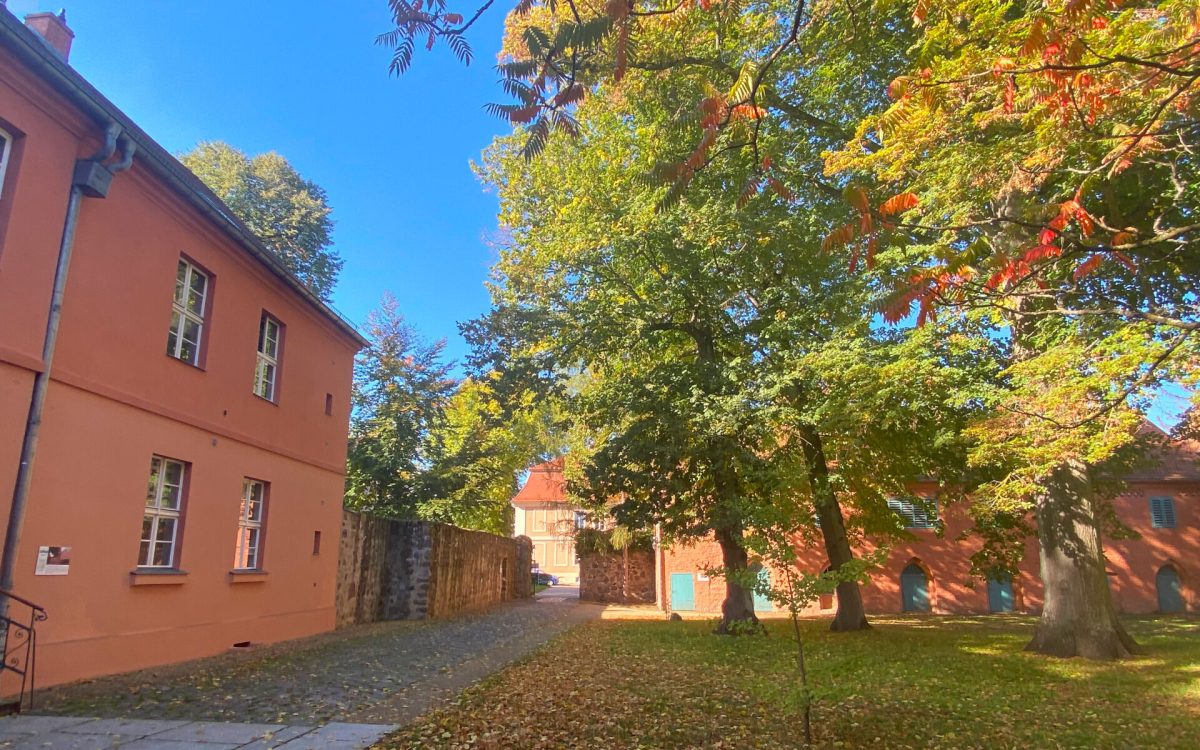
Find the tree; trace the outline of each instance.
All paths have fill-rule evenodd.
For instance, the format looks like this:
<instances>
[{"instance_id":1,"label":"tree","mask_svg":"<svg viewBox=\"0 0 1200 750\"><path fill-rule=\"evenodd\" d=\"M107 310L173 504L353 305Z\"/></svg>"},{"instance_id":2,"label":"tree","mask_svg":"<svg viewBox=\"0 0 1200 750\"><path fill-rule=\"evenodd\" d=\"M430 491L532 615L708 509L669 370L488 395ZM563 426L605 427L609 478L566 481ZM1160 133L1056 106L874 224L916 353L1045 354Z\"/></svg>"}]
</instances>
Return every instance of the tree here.
<instances>
[{"instance_id":1,"label":"tree","mask_svg":"<svg viewBox=\"0 0 1200 750\"><path fill-rule=\"evenodd\" d=\"M306 180L279 154L270 152L251 157L223 142L202 142L191 151L180 156L180 161L194 173L229 206L240 220L307 286L324 301L330 298L343 262L331 245L332 221L325 191L313 182Z\"/></svg>"},{"instance_id":2,"label":"tree","mask_svg":"<svg viewBox=\"0 0 1200 750\"><path fill-rule=\"evenodd\" d=\"M875 209L864 188L855 194L855 219L830 236L831 246L873 247L892 254L899 282L887 315L898 320L916 303L920 320L940 313L987 316L1004 327L1012 349L1007 392L973 429L977 462L999 462L1002 477L979 488L978 499L1000 513L1034 512L1047 600L1031 649L1047 654L1112 659L1137 648L1114 615L1105 572L1101 528L1107 509L1095 486L1105 465L1136 440L1148 397L1166 381L1196 384L1200 311L1194 292L1200 282L1200 254L1196 253L1198 99L1195 43L1200 27L1194 2L1163 2L1119 9L1114 4L1085 2L1014 3L964 1L915 3L914 16L924 29L908 71L890 82L891 105L863 119L852 142L829 160L829 168L889 198Z\"/></svg>"},{"instance_id":3,"label":"tree","mask_svg":"<svg viewBox=\"0 0 1200 750\"><path fill-rule=\"evenodd\" d=\"M510 502L517 490L518 477L528 467L531 456L547 456L554 448L555 421L552 402L535 400L528 392L510 412L500 404L492 385L496 379L495 374L461 381L430 430L429 498L420 503L418 513L423 518L506 536L511 535L513 510Z\"/></svg>"},{"instance_id":4,"label":"tree","mask_svg":"<svg viewBox=\"0 0 1200 750\"><path fill-rule=\"evenodd\" d=\"M496 143L480 171L501 195L501 221L513 234L495 269L494 312L474 330L494 330L495 351L484 360L506 359L530 380L573 377L569 387L559 389L576 430L571 449L572 490L599 506L621 497L611 512L631 529L660 523L670 539L713 536L722 548L727 589L721 628L727 631L755 621L750 592L736 573L748 564L745 540L756 519L782 495L802 498L808 527L816 509L829 558L837 567L853 562L852 541L868 525L883 532L893 516L884 502L947 455L966 404L947 397L961 379L959 337L944 337L945 347L931 345L928 331L912 332L922 347L872 326L873 279L849 272L840 259L818 252L827 225L823 212L835 204L820 185L800 198L730 201L726 186L745 183L759 165L727 162L698 176L691 191L664 205L669 186L648 185L641 176L680 157L678 139L669 138L678 109L695 105L685 87L669 76L630 74L619 91L597 93L579 107L580 141L551 136L539 160L525 160L521 135ZM857 584L848 579L839 593L838 630L866 626ZM786 152L789 170L819 162L820 142ZM850 530L840 505L849 502L856 512Z\"/></svg>"},{"instance_id":5,"label":"tree","mask_svg":"<svg viewBox=\"0 0 1200 750\"><path fill-rule=\"evenodd\" d=\"M370 344L360 355L356 365L347 472L346 504L350 508L398 518L419 518L422 504L431 496L429 470L432 459L431 433L442 418L456 384L449 376L451 365L442 361L444 341L427 344L420 339L399 313L395 298L386 293L379 309L369 316L367 334Z\"/></svg>"}]
</instances>

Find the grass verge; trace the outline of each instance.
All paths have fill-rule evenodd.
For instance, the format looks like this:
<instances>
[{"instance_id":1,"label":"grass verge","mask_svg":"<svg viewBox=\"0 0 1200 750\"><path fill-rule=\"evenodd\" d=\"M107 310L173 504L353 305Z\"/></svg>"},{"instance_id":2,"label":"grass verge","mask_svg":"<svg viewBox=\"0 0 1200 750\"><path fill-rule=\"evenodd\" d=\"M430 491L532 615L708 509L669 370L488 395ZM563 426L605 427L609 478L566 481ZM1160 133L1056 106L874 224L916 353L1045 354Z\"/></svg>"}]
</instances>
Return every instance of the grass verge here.
<instances>
[{"instance_id":1,"label":"grass verge","mask_svg":"<svg viewBox=\"0 0 1200 750\"><path fill-rule=\"evenodd\" d=\"M1113 664L1051 659L1022 652L1035 620L1022 617L876 618L871 632L831 634L823 620L803 623L812 682L819 696L813 712L816 747L963 748L1194 748L1200 746L1200 620L1177 618L1132 619L1127 624L1147 655ZM711 622L603 621L579 626L522 662L468 689L456 704L390 736L378 748L801 748L794 684L794 646L785 621L770 621L766 637L725 638L711 635Z\"/></svg>"}]
</instances>

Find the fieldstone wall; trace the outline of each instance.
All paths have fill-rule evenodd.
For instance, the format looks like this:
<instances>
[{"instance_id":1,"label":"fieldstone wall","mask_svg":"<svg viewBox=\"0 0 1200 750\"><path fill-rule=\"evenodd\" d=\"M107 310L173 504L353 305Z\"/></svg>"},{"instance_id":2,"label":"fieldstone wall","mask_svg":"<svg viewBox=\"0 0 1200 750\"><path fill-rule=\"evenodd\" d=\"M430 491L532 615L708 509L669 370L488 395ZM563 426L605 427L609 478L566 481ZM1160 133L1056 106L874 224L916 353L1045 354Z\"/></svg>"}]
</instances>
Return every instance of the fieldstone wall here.
<instances>
[{"instance_id":1,"label":"fieldstone wall","mask_svg":"<svg viewBox=\"0 0 1200 750\"><path fill-rule=\"evenodd\" d=\"M532 596L531 575L532 546L527 538L512 539L430 522L391 520L348 511L344 513L337 592L337 626L386 620L423 619L482 609L504 601Z\"/></svg>"},{"instance_id":2,"label":"fieldstone wall","mask_svg":"<svg viewBox=\"0 0 1200 750\"><path fill-rule=\"evenodd\" d=\"M597 553L582 555L580 559L580 600L612 603L655 603L654 556L651 551L629 551L627 552Z\"/></svg>"},{"instance_id":3,"label":"fieldstone wall","mask_svg":"<svg viewBox=\"0 0 1200 750\"><path fill-rule=\"evenodd\" d=\"M336 627L359 623L372 622L379 619L379 610L384 588L384 572L388 567L389 521L368 515L346 511L343 514L336 587Z\"/></svg>"}]
</instances>

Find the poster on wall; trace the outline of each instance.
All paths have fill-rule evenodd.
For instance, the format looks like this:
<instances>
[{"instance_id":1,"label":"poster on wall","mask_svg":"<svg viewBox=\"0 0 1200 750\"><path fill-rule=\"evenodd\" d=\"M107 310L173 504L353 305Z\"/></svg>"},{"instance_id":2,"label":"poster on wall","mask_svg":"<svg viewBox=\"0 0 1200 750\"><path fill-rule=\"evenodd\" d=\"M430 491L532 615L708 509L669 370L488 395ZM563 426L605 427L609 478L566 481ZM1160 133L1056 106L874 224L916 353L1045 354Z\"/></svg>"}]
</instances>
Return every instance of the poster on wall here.
<instances>
[{"instance_id":1,"label":"poster on wall","mask_svg":"<svg viewBox=\"0 0 1200 750\"><path fill-rule=\"evenodd\" d=\"M35 575L55 575L60 576L69 574L71 547L67 546L40 546L35 571Z\"/></svg>"}]
</instances>

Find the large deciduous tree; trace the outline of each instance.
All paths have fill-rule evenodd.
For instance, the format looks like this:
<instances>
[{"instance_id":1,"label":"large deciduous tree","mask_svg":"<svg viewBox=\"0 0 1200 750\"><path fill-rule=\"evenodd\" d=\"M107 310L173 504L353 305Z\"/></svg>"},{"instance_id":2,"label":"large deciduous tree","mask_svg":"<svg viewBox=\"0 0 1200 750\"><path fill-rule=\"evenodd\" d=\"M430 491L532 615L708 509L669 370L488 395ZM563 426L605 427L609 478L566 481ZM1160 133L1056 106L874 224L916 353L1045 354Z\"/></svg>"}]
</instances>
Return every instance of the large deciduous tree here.
<instances>
[{"instance_id":1,"label":"large deciduous tree","mask_svg":"<svg viewBox=\"0 0 1200 750\"><path fill-rule=\"evenodd\" d=\"M1003 465L1002 478L980 487L979 500L1002 512L1032 510L1038 530L1046 605L1030 649L1053 655L1109 659L1136 649L1113 612L1100 533L1107 510L1095 487L1102 467L1136 439L1148 397L1166 381L1196 384L1198 356L1200 256L1196 249L1198 177L1194 153L1200 142L1200 19L1194 2L1116 3L1075 1L1026 3L921 0L911 7L923 30L909 69L890 83L891 106L862 120L848 146L830 158L829 170L860 178L872 190L904 196L902 211L884 215L860 192L854 220L830 236L832 246L894 248L905 257L889 315L899 319L915 303L920 317L941 314L986 315L1004 326L1012 348L1007 391L990 417L973 426L977 460Z\"/></svg>"},{"instance_id":2,"label":"large deciduous tree","mask_svg":"<svg viewBox=\"0 0 1200 750\"><path fill-rule=\"evenodd\" d=\"M325 191L313 182L305 179L279 153L269 152L251 157L223 142L202 142L191 151L180 156L180 160L229 206L241 221L308 287L324 301L330 298L343 262L332 246L333 222Z\"/></svg>"},{"instance_id":3,"label":"large deciduous tree","mask_svg":"<svg viewBox=\"0 0 1200 750\"><path fill-rule=\"evenodd\" d=\"M978 338L959 333L935 343L931 332L889 333L872 325L875 279L850 272L841 259L818 251L828 224L822 212L840 205L840 191L813 184L744 200L740 209L727 188L756 178L759 161L726 161L699 175L684 194L644 180L658 165L686 157L688 148L672 137L678 112L695 112L694 81L634 70L619 89L602 90L578 108L579 140L551 135L539 159L525 160L525 134L502 140L489 152L482 174L500 192L501 220L513 237L496 266L495 310L478 328L495 330L493 346L530 379L551 373L574 379L559 392L575 422L572 460L579 465L574 491L600 505L619 497L611 511L630 528L656 523L675 541L712 535L721 547L727 575L722 630L756 620L742 573L749 563L746 540L758 524L776 522L781 497L804 498L805 525L817 531L835 568L853 562L853 540L865 530L896 531L885 497L906 493L909 481L953 467L957 429L970 399L955 397L982 381ZM835 629L849 630L867 626L857 583L851 576L840 585ZM776 170L820 171L820 139L786 152ZM733 69L721 83L734 86L738 73Z\"/></svg>"}]
</instances>

